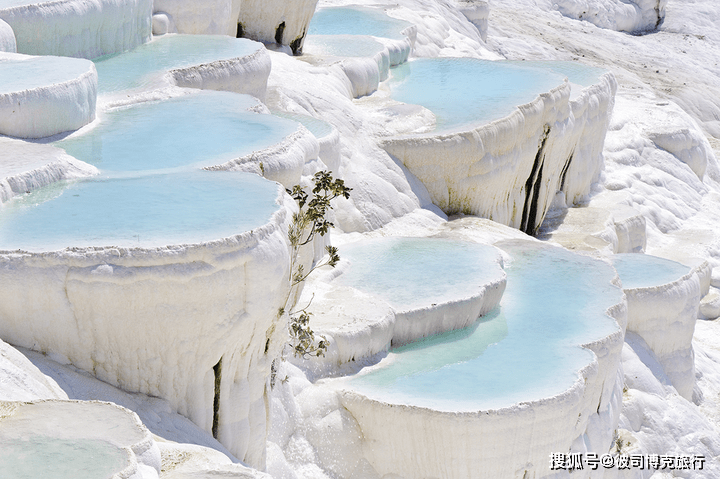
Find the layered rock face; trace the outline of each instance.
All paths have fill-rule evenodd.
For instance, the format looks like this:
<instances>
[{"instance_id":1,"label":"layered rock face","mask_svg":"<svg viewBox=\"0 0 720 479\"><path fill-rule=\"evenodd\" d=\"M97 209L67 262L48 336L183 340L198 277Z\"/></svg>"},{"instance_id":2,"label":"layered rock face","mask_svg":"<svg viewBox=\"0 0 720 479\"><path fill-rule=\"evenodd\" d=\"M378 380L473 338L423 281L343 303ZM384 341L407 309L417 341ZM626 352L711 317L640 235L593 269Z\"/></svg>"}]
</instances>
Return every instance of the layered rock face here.
<instances>
[{"instance_id":1,"label":"layered rock face","mask_svg":"<svg viewBox=\"0 0 720 479\"><path fill-rule=\"evenodd\" d=\"M288 2L277 0L215 0L208 2L199 2L191 0L157 0L154 4L154 29L160 33L222 34L249 38L267 43L274 43L289 46L294 54L301 53L304 40L318 0L307 0Z\"/></svg>"}]
</instances>

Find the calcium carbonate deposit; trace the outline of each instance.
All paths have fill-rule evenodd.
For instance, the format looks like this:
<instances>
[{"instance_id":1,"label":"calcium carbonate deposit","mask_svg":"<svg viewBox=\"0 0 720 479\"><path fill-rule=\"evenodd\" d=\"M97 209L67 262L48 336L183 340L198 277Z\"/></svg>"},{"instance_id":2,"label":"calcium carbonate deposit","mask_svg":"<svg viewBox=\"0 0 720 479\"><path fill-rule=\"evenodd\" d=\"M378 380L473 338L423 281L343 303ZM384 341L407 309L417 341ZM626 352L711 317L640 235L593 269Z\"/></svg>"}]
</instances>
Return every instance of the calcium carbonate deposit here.
<instances>
[{"instance_id":1,"label":"calcium carbonate deposit","mask_svg":"<svg viewBox=\"0 0 720 479\"><path fill-rule=\"evenodd\" d=\"M720 53L720 8L714 0L154 0L0 0L0 477L334 479L647 479L720 477ZM326 204L320 194L337 179L350 190ZM295 233L303 212L318 213L299 237Z\"/></svg>"}]
</instances>

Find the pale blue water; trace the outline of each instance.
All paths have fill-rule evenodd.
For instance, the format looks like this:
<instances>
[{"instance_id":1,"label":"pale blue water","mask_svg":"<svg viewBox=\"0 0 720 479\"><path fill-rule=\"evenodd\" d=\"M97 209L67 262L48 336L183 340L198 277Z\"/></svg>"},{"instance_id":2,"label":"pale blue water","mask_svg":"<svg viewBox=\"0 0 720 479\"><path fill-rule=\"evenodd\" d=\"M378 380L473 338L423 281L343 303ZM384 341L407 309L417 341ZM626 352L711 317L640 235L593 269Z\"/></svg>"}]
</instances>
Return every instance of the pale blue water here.
<instances>
[{"instance_id":1,"label":"pale blue water","mask_svg":"<svg viewBox=\"0 0 720 479\"><path fill-rule=\"evenodd\" d=\"M333 128L331 124L323 120L312 117L307 115L273 111L273 115L283 118L286 118L301 123L318 139L324 138L325 137L332 133Z\"/></svg>"},{"instance_id":2,"label":"pale blue water","mask_svg":"<svg viewBox=\"0 0 720 479\"><path fill-rule=\"evenodd\" d=\"M220 164L275 144L296 130L297 124L290 120L274 116L247 112L247 108L258 104L252 96L226 92L199 91L193 94L159 102L145 103L104 113L99 123L93 128L83 130L53 144L64 149L71 155L106 171L133 171L166 169L192 165L196 167Z\"/></svg>"},{"instance_id":3,"label":"pale blue water","mask_svg":"<svg viewBox=\"0 0 720 479\"><path fill-rule=\"evenodd\" d=\"M94 60L98 73L99 80L98 89L99 93L104 93L146 86L169 70L184 67L247 56L262 48L262 44L246 39L240 39L219 35L177 35L172 34L154 38L151 42L141 45L130 51L122 53L98 58Z\"/></svg>"},{"instance_id":4,"label":"pale blue water","mask_svg":"<svg viewBox=\"0 0 720 479\"><path fill-rule=\"evenodd\" d=\"M514 111L516 107L534 100L541 93L547 92L563 83L564 76L549 69L529 67L513 63L462 58L419 58L391 69L389 84L392 98L405 103L422 105L432 111L436 116L438 131L454 129L465 125L486 123L506 116Z\"/></svg>"},{"instance_id":5,"label":"pale blue water","mask_svg":"<svg viewBox=\"0 0 720 479\"><path fill-rule=\"evenodd\" d=\"M56 438L35 436L29 438L10 441L0 444L0 477L11 479L38 479L42 478L63 479L104 479L123 469L127 462L126 453L117 447L104 441L78 440L69 441Z\"/></svg>"},{"instance_id":6,"label":"pale blue water","mask_svg":"<svg viewBox=\"0 0 720 479\"><path fill-rule=\"evenodd\" d=\"M0 60L0 94L10 93L48 86L72 80L89 71L91 66L88 60L67 57L39 56L24 60Z\"/></svg>"},{"instance_id":7,"label":"pale blue water","mask_svg":"<svg viewBox=\"0 0 720 479\"><path fill-rule=\"evenodd\" d=\"M590 86L598 82L601 76L608 72L608 70L590 66L574 61L508 61L507 63L515 64L519 66L547 69L559 74L568 78L569 82L585 87Z\"/></svg>"},{"instance_id":8,"label":"pale blue water","mask_svg":"<svg viewBox=\"0 0 720 479\"><path fill-rule=\"evenodd\" d=\"M303 50L305 54L321 55L345 57L372 57L384 49L383 45L370 37L358 35L308 35L305 40Z\"/></svg>"},{"instance_id":9,"label":"pale blue water","mask_svg":"<svg viewBox=\"0 0 720 479\"><path fill-rule=\"evenodd\" d=\"M389 16L379 9L356 6L350 7L335 7L323 8L316 11L309 26L308 35L369 35L379 37L395 39L404 39L401 31L413 24Z\"/></svg>"},{"instance_id":10,"label":"pale blue water","mask_svg":"<svg viewBox=\"0 0 720 479\"><path fill-rule=\"evenodd\" d=\"M242 233L265 224L276 210L277 184L248 173L198 170L180 173L122 177L98 177L70 183L59 183L13 199L0 208L0 250L48 251L70 247L97 246L148 247L209 241Z\"/></svg>"},{"instance_id":11,"label":"pale blue water","mask_svg":"<svg viewBox=\"0 0 720 479\"><path fill-rule=\"evenodd\" d=\"M677 280L690 272L691 268L682 264L666 259L644 254L617 254L612 257L612 261L625 289L650 287L663 285Z\"/></svg>"},{"instance_id":12,"label":"pale blue water","mask_svg":"<svg viewBox=\"0 0 720 479\"><path fill-rule=\"evenodd\" d=\"M498 251L490 246L444 239L424 238L380 238L341 246L340 253L341 258L349 260L352 265L334 281L338 284L347 285L378 296L389 302L392 306L401 310L415 309L450 300L459 300L477 293L482 285L503 276L502 267L497 263Z\"/></svg>"},{"instance_id":13,"label":"pale blue water","mask_svg":"<svg viewBox=\"0 0 720 479\"><path fill-rule=\"evenodd\" d=\"M347 380L350 388L376 399L393 403L401 403L447 411L469 411L508 406L518 402L552 396L567 390L578 379L578 371L592 360L593 354L579 345L603 337L618 329L615 322L604 314L606 309L622 300L622 291L609 283L616 274L610 265L557 248L536 245L528 242L507 242L498 245L512 256L512 262L506 267L507 287L499 308L482 318L473 327L429 338L394 350L376 366Z\"/></svg>"}]
</instances>

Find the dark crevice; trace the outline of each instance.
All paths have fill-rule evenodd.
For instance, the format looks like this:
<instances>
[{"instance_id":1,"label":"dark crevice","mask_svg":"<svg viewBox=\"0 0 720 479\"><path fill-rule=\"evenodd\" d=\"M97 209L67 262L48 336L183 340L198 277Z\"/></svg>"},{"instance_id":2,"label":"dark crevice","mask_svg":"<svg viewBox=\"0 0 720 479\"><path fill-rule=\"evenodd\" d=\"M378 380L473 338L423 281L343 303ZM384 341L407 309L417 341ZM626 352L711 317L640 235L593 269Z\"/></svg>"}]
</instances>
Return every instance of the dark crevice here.
<instances>
[{"instance_id":1,"label":"dark crevice","mask_svg":"<svg viewBox=\"0 0 720 479\"><path fill-rule=\"evenodd\" d=\"M538 173L537 179L533 187L533 194L527 221L527 228L526 233L532 236L534 236L538 228L541 221L537 221L538 211L538 202L541 188L542 178L542 167L545 161L543 161L539 170Z\"/></svg>"},{"instance_id":2,"label":"dark crevice","mask_svg":"<svg viewBox=\"0 0 720 479\"><path fill-rule=\"evenodd\" d=\"M560 186L559 191L563 191L564 193L567 172L574 156L574 150L573 150L566 161L561 172L560 181Z\"/></svg>"},{"instance_id":3,"label":"dark crevice","mask_svg":"<svg viewBox=\"0 0 720 479\"><path fill-rule=\"evenodd\" d=\"M278 25L278 26L276 30L275 37L275 42L278 44L282 44L282 42L284 31L286 26L284 21Z\"/></svg>"},{"instance_id":4,"label":"dark crevice","mask_svg":"<svg viewBox=\"0 0 720 479\"><path fill-rule=\"evenodd\" d=\"M222 363L222 357L218 362L213 368L214 376L214 390L213 413L212 434L215 439L219 438L218 437L219 412L220 390L221 383Z\"/></svg>"},{"instance_id":5,"label":"dark crevice","mask_svg":"<svg viewBox=\"0 0 720 479\"><path fill-rule=\"evenodd\" d=\"M307 31L303 30L303 33L298 37L290 43L290 47L293 53L293 55L301 55L302 53L302 45L301 47L306 32Z\"/></svg>"},{"instance_id":6,"label":"dark crevice","mask_svg":"<svg viewBox=\"0 0 720 479\"><path fill-rule=\"evenodd\" d=\"M244 34L244 29L242 24L238 22L237 27L236 38L242 38Z\"/></svg>"},{"instance_id":7,"label":"dark crevice","mask_svg":"<svg viewBox=\"0 0 720 479\"><path fill-rule=\"evenodd\" d=\"M537 229L535 223L537 216L537 203L539 195L542 177L542 169L544 162L544 152L550 129L550 125L545 125L543 134L536 154L531 172L525 183L525 198L522 215L520 230L528 234L533 235Z\"/></svg>"}]
</instances>

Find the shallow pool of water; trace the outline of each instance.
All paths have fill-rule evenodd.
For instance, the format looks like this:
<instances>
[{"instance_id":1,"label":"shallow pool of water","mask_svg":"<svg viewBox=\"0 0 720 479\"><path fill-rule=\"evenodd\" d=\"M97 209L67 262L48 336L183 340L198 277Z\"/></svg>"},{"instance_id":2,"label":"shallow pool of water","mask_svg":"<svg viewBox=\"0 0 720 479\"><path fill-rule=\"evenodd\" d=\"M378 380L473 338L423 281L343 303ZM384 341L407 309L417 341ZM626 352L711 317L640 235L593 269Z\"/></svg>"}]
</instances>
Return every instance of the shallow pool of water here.
<instances>
[{"instance_id":1,"label":"shallow pool of water","mask_svg":"<svg viewBox=\"0 0 720 479\"><path fill-rule=\"evenodd\" d=\"M507 63L526 67L546 69L568 78L569 82L576 85L584 87L590 86L598 82L599 80L608 70L600 68L589 66L576 61L507 61Z\"/></svg>"},{"instance_id":2,"label":"shallow pool of water","mask_svg":"<svg viewBox=\"0 0 720 479\"><path fill-rule=\"evenodd\" d=\"M395 39L403 39L402 30L413 25L408 22L388 16L380 9L356 6L347 7L333 7L323 8L316 11L309 26L308 35L367 35Z\"/></svg>"},{"instance_id":3,"label":"shallow pool of water","mask_svg":"<svg viewBox=\"0 0 720 479\"><path fill-rule=\"evenodd\" d=\"M350 266L334 282L353 287L380 297L399 310L407 310L430 306L431 304L463 299L477 294L482 286L503 276L502 269L498 262L498 251L491 246L444 239L426 238L380 238L342 246L340 254L342 258L349 260Z\"/></svg>"},{"instance_id":4,"label":"shallow pool of water","mask_svg":"<svg viewBox=\"0 0 720 479\"><path fill-rule=\"evenodd\" d=\"M618 329L617 323L605 314L606 309L622 301L622 291L609 283L616 274L610 265L557 248L535 245L528 242L509 242L498 245L510 254L512 261L506 266L507 286L499 308L482 318L472 327L436 336L395 349L377 365L347 380L347 386L369 397L387 402L407 404L447 411L469 411L508 406L518 402L552 396L569 389L578 378L578 371L591 362L594 354L579 345L604 337Z\"/></svg>"},{"instance_id":5,"label":"shallow pool of water","mask_svg":"<svg viewBox=\"0 0 720 479\"><path fill-rule=\"evenodd\" d=\"M99 76L98 89L99 93L104 93L154 85L168 70L246 56L262 48L262 44L246 39L240 39L219 35L181 35L172 34L154 38L151 42L139 46L130 51L98 58L94 60Z\"/></svg>"},{"instance_id":6,"label":"shallow pool of water","mask_svg":"<svg viewBox=\"0 0 720 479\"><path fill-rule=\"evenodd\" d=\"M87 60L75 58L50 56L37 56L35 57L27 57L21 60L16 58L10 59L0 58L0 94L4 94L32 89L40 87L45 87L75 79L90 70L90 65Z\"/></svg>"},{"instance_id":7,"label":"shallow pool of water","mask_svg":"<svg viewBox=\"0 0 720 479\"><path fill-rule=\"evenodd\" d=\"M686 275L690 272L691 268L682 264L666 259L644 254L629 254L617 254L612 257L612 261L625 289L650 287L664 285L677 280Z\"/></svg>"},{"instance_id":8,"label":"shallow pool of water","mask_svg":"<svg viewBox=\"0 0 720 479\"><path fill-rule=\"evenodd\" d=\"M70 247L96 246L149 247L210 241L242 233L266 224L276 210L277 184L250 173L196 170L182 173L108 177L104 176L68 183L62 182L13 199L0 208L0 250L50 251Z\"/></svg>"},{"instance_id":9,"label":"shallow pool of water","mask_svg":"<svg viewBox=\"0 0 720 479\"><path fill-rule=\"evenodd\" d=\"M128 461L126 453L118 447L104 441L80 439L72 441L38 436L32 436L24 439L14 439L6 443L0 442L0 477L11 479L37 479L42 478L65 479L90 479L107 478L123 469Z\"/></svg>"},{"instance_id":10,"label":"shallow pool of water","mask_svg":"<svg viewBox=\"0 0 720 479\"><path fill-rule=\"evenodd\" d=\"M517 106L530 102L539 95L563 84L564 76L550 69L531 67L514 63L463 58L418 58L392 69L389 83L392 98L405 103L422 105L432 111L436 116L437 123L436 130L441 131L455 129L462 126L483 124L504 117L513 112Z\"/></svg>"},{"instance_id":11,"label":"shallow pool of water","mask_svg":"<svg viewBox=\"0 0 720 479\"><path fill-rule=\"evenodd\" d=\"M305 40L303 51L306 54L345 57L372 57L384 50L384 46L379 42L368 36L354 35L308 35Z\"/></svg>"},{"instance_id":12,"label":"shallow pool of water","mask_svg":"<svg viewBox=\"0 0 720 479\"><path fill-rule=\"evenodd\" d=\"M290 120L270 115L247 112L248 108L257 105L257 100L248 95L225 92L198 91L191 94L159 102L144 103L103 113L101 118L92 125L60 141L55 142L55 146L63 148L71 155L106 171L134 171L176 168L190 165L194 167L220 164L275 144L296 130L297 124Z\"/></svg>"}]
</instances>

